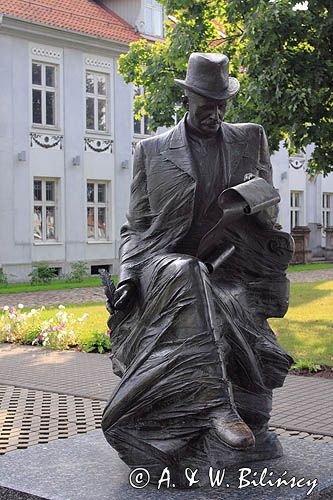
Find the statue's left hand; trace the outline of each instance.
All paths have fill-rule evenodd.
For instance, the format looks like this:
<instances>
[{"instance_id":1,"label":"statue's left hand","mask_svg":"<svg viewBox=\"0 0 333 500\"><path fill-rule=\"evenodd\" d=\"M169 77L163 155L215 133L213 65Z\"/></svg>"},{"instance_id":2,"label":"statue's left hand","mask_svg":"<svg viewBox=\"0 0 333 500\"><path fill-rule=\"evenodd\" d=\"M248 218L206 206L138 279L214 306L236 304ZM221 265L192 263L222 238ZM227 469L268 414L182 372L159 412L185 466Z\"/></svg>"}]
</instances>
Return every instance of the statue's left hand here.
<instances>
[{"instance_id":1,"label":"statue's left hand","mask_svg":"<svg viewBox=\"0 0 333 500\"><path fill-rule=\"evenodd\" d=\"M122 310L134 302L134 300L137 290L136 286L134 282L129 281L125 283L118 286L114 294L114 308L117 310Z\"/></svg>"}]
</instances>

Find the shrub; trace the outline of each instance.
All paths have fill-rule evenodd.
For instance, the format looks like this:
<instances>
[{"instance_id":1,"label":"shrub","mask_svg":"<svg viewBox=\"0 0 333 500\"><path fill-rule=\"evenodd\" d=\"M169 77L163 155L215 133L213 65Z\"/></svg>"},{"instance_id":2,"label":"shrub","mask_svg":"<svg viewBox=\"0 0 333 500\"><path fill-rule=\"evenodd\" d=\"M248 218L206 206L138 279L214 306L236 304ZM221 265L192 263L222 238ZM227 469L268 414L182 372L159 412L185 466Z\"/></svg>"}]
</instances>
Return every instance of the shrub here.
<instances>
[{"instance_id":1,"label":"shrub","mask_svg":"<svg viewBox=\"0 0 333 500\"><path fill-rule=\"evenodd\" d=\"M88 277L88 273L86 263L82 261L76 261L78 262L73 262L71 265L71 272L65 278L70 281L80 282L84 280L84 278Z\"/></svg>"},{"instance_id":2,"label":"shrub","mask_svg":"<svg viewBox=\"0 0 333 500\"><path fill-rule=\"evenodd\" d=\"M110 331L109 329L107 332L99 333L101 332L95 332L90 339L86 343L82 345L82 349L86 352L97 352L101 354L105 352L109 352L111 350Z\"/></svg>"},{"instance_id":3,"label":"shrub","mask_svg":"<svg viewBox=\"0 0 333 500\"><path fill-rule=\"evenodd\" d=\"M33 285L46 283L50 283L56 276L56 271L48 266L48 264L43 263L40 263L33 265L33 269L31 273L29 275L31 284Z\"/></svg>"},{"instance_id":4,"label":"shrub","mask_svg":"<svg viewBox=\"0 0 333 500\"><path fill-rule=\"evenodd\" d=\"M322 370L322 369L321 365L320 365L308 360L299 360L291 366L291 370L306 370L310 372L311 373L315 373Z\"/></svg>"},{"instance_id":5,"label":"shrub","mask_svg":"<svg viewBox=\"0 0 333 500\"><path fill-rule=\"evenodd\" d=\"M78 341L81 331L82 324L88 316L88 314L83 314L83 316L76 319L73 313L68 313L63 305L59 305L59 310L54 317L44 321L41 323L39 333L32 343L32 345L41 345L41 346L53 349L67 349L78 345Z\"/></svg>"},{"instance_id":6,"label":"shrub","mask_svg":"<svg viewBox=\"0 0 333 500\"><path fill-rule=\"evenodd\" d=\"M7 274L2 270L4 269L0 268L0 285L2 285L3 286L8 284L8 279Z\"/></svg>"},{"instance_id":7,"label":"shrub","mask_svg":"<svg viewBox=\"0 0 333 500\"><path fill-rule=\"evenodd\" d=\"M4 342L30 344L39 332L40 316L41 310L32 309L30 312L22 312L23 304L19 304L17 308L13 307L5 306L2 309L3 313L0 317L0 341Z\"/></svg>"}]
</instances>

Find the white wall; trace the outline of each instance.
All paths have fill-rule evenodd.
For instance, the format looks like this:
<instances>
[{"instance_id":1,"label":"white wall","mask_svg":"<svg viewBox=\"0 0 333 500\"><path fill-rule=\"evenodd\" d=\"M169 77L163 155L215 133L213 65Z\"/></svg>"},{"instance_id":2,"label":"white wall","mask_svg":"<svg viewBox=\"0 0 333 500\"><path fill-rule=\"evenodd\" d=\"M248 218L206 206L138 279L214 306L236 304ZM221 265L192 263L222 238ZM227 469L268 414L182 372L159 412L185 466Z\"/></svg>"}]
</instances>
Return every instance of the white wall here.
<instances>
[{"instance_id":1,"label":"white wall","mask_svg":"<svg viewBox=\"0 0 333 500\"><path fill-rule=\"evenodd\" d=\"M124 220L129 196L132 129L132 105L130 88L116 72L116 56L88 52L79 48L65 46L60 43L51 46L45 43L8 36L0 36L0 75L2 83L2 91L0 95L0 171L1 175L0 192L0 264L11 280L26 280L34 262L45 261L68 272L72 261L85 260L89 265L110 264L117 270L120 227ZM85 72L88 57L95 71L100 71L99 65L111 75L111 132L100 139L113 140L112 151L101 152L85 151L84 139L87 135L85 128ZM60 117L59 128L54 130L36 129L31 126L31 60L43 60L42 56L32 55L32 49L46 51L50 50L60 55L54 63L58 64L60 80L58 101ZM33 214L33 177L57 178L58 182L58 237L57 242L37 242L33 240L32 224ZM86 180L98 180L107 181L111 187L111 204L109 212L110 240L106 242L87 242L86 201ZM30 131L64 136L62 149L46 149L30 144ZM26 154L26 161L17 161L17 154L23 150ZM73 158L80 156L80 165L73 166ZM98 134L89 134L90 138L99 139Z\"/></svg>"},{"instance_id":2,"label":"white wall","mask_svg":"<svg viewBox=\"0 0 333 500\"><path fill-rule=\"evenodd\" d=\"M103 0L103 2L108 8L112 10L122 18L126 20L131 26L135 26L139 22L140 18L142 0Z\"/></svg>"}]
</instances>

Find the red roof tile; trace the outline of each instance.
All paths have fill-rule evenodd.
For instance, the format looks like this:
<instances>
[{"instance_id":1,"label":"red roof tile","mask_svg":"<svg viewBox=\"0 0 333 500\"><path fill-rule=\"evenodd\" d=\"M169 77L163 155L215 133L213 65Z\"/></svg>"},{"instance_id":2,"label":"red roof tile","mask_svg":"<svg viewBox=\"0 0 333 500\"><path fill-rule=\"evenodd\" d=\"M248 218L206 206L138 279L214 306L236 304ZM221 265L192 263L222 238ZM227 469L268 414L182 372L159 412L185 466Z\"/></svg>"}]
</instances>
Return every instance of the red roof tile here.
<instances>
[{"instance_id":1,"label":"red roof tile","mask_svg":"<svg viewBox=\"0 0 333 500\"><path fill-rule=\"evenodd\" d=\"M92 0L0 0L0 12L9 15L54 27L61 28L99 37L103 39L108 39L128 43L139 39L132 26L111 11Z\"/></svg>"}]
</instances>

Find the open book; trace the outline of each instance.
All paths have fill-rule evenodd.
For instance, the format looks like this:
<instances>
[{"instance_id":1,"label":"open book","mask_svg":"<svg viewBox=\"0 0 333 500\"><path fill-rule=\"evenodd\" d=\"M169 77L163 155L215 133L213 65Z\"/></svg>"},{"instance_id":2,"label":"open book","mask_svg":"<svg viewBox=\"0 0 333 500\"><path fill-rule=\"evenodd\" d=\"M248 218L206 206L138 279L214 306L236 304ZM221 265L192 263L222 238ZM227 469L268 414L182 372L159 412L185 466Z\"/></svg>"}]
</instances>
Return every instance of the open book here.
<instances>
[{"instance_id":1,"label":"open book","mask_svg":"<svg viewBox=\"0 0 333 500\"><path fill-rule=\"evenodd\" d=\"M205 263L209 271L212 272L216 269L235 251L235 246L229 241L220 242L220 235L223 229L232 224L237 224L237 219L246 216L250 216L258 213L279 203L280 199L278 191L264 179L259 177L255 177L249 180L223 191L218 199L218 204L222 212L222 216L219 222L201 239L197 253L197 257Z\"/></svg>"}]
</instances>

